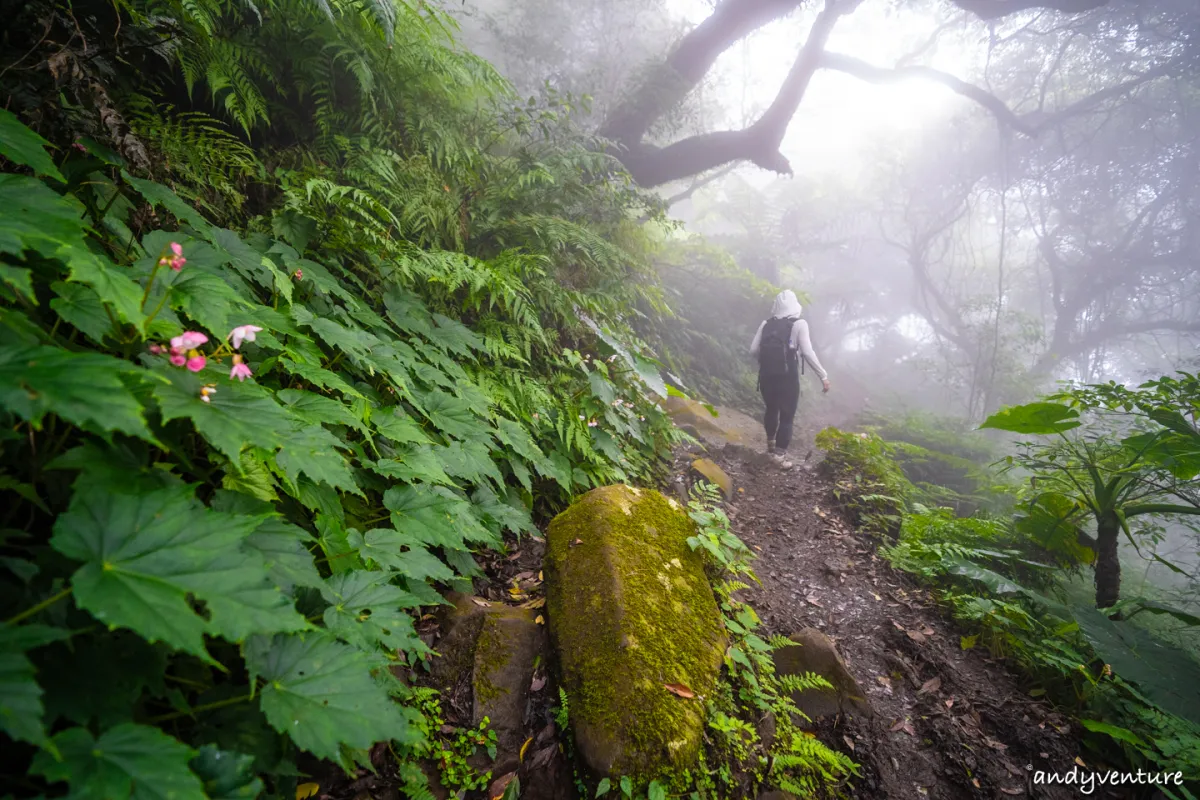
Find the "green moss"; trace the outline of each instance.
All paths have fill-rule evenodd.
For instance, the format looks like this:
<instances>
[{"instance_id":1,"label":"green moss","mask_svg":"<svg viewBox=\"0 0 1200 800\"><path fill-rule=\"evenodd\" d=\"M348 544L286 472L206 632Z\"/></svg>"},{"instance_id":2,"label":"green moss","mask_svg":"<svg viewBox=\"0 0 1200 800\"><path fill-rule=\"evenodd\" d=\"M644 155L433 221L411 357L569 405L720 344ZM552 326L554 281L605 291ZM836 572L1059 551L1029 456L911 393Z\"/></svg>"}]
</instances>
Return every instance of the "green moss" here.
<instances>
[{"instance_id":1,"label":"green moss","mask_svg":"<svg viewBox=\"0 0 1200 800\"><path fill-rule=\"evenodd\" d=\"M700 558L685 544L694 527L680 506L659 493L617 485L594 490L553 520L547 534L547 601L551 630L561 659L564 686L571 701L571 719L582 753L596 771L647 778L694 766L704 726L703 701L676 697L663 684L682 684L703 698L714 690L726 645L719 613Z\"/></svg>"},{"instance_id":2,"label":"green moss","mask_svg":"<svg viewBox=\"0 0 1200 800\"><path fill-rule=\"evenodd\" d=\"M490 676L504 666L504 661L510 654L505 645L498 626L485 623L481 629L476 648L475 662L476 666L473 685L475 701L477 705L486 704L508 692L505 688L496 686Z\"/></svg>"}]
</instances>

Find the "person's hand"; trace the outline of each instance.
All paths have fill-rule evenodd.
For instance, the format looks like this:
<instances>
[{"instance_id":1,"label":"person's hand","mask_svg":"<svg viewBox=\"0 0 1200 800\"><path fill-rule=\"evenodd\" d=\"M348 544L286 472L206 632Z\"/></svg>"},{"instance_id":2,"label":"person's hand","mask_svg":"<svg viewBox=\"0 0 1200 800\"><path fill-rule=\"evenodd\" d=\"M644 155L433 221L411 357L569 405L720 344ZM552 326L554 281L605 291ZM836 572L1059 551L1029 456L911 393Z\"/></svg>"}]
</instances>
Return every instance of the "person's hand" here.
<instances>
[{"instance_id":1,"label":"person's hand","mask_svg":"<svg viewBox=\"0 0 1200 800\"><path fill-rule=\"evenodd\" d=\"M823 393L828 393L830 389L830 382L826 379L822 379L823 389Z\"/></svg>"}]
</instances>

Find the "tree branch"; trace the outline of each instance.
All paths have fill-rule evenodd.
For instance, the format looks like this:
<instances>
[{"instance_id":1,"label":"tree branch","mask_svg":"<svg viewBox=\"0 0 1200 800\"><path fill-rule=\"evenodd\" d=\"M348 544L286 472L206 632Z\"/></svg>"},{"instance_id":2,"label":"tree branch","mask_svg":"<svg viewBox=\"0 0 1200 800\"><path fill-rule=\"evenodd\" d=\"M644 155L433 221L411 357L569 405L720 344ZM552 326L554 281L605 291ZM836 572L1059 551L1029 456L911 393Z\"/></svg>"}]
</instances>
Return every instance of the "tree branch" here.
<instances>
[{"instance_id":1,"label":"tree branch","mask_svg":"<svg viewBox=\"0 0 1200 800\"><path fill-rule=\"evenodd\" d=\"M855 9L862 0L826 0L825 8L817 15L809 34L775 99L754 124L742 130L713 132L690 137L660 149L641 144L631 145L628 140L621 141L628 149L620 158L636 182L647 188L683 178L739 160L748 160L761 167L784 174L791 174L791 166L778 149L784 135L820 62L825 44L838 20Z\"/></svg>"},{"instance_id":2,"label":"tree branch","mask_svg":"<svg viewBox=\"0 0 1200 800\"><path fill-rule=\"evenodd\" d=\"M1023 11L1035 10L1053 10L1070 14L1081 13L1103 7L1108 4L1109 0L952 0L956 6L975 15L984 20L992 20Z\"/></svg>"},{"instance_id":3,"label":"tree branch","mask_svg":"<svg viewBox=\"0 0 1200 800\"><path fill-rule=\"evenodd\" d=\"M975 102L993 114L999 122L1028 137L1033 137L1063 120L1090 110L1107 100L1124 94L1151 80L1170 74L1178 64L1174 60L1166 62L1122 83L1097 91L1054 112L1035 111L1024 115L1017 115L1000 99L986 90L947 73L926 66L908 66L893 68L878 67L860 59L848 55L826 52L820 58L820 67L842 72L872 83L894 83L913 78L920 78L938 83Z\"/></svg>"}]
</instances>

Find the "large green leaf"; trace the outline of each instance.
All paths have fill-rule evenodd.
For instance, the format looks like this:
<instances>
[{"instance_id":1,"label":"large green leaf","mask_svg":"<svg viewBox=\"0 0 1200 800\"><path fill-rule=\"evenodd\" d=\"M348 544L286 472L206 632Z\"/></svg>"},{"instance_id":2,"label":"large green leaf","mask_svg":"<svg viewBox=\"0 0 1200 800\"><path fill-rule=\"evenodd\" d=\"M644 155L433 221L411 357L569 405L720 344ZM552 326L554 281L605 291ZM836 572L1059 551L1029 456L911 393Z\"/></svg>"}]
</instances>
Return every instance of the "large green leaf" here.
<instances>
[{"instance_id":1,"label":"large green leaf","mask_svg":"<svg viewBox=\"0 0 1200 800\"><path fill-rule=\"evenodd\" d=\"M389 488L384 495L383 504L391 513L391 520L394 527L415 541L426 545L465 549L465 541L490 541L492 538L473 516L470 504L443 487L419 486L408 485Z\"/></svg>"},{"instance_id":2,"label":"large green leaf","mask_svg":"<svg viewBox=\"0 0 1200 800\"><path fill-rule=\"evenodd\" d=\"M495 420L497 438L507 447L528 461L536 462L544 458L544 455L530 435L526 427L517 422L507 418L500 417Z\"/></svg>"},{"instance_id":3,"label":"large green leaf","mask_svg":"<svg viewBox=\"0 0 1200 800\"><path fill-rule=\"evenodd\" d=\"M372 529L365 534L359 548L363 558L368 558L383 567L396 571L407 581L450 581L454 576L453 571L437 557L426 550L424 545L406 533L391 529Z\"/></svg>"},{"instance_id":4,"label":"large green leaf","mask_svg":"<svg viewBox=\"0 0 1200 800\"><path fill-rule=\"evenodd\" d=\"M62 197L35 178L10 174L0 174L0 206L5 212L0 215L0 251L20 258L25 250L33 250L48 258L53 258L62 247L81 247L85 230L82 206L72 199Z\"/></svg>"},{"instance_id":5,"label":"large green leaf","mask_svg":"<svg viewBox=\"0 0 1200 800\"><path fill-rule=\"evenodd\" d=\"M972 563L964 559L948 560L947 571L951 574L969 578L985 585L992 593L1000 595L1021 593L1023 589L1020 585L997 573Z\"/></svg>"},{"instance_id":6,"label":"large green leaf","mask_svg":"<svg viewBox=\"0 0 1200 800\"><path fill-rule=\"evenodd\" d=\"M283 389L276 394L276 398L284 404L297 417L309 423L318 424L341 425L353 428L364 434L368 434L368 429L361 419L357 418L345 404L337 400L306 391L291 389Z\"/></svg>"},{"instance_id":7,"label":"large green leaf","mask_svg":"<svg viewBox=\"0 0 1200 800\"><path fill-rule=\"evenodd\" d=\"M54 347L0 346L0 406L39 426L46 413L53 413L74 424L98 431L117 431L154 441L143 417L143 408L122 379L123 375L155 380L153 375L131 363L98 353L77 353Z\"/></svg>"},{"instance_id":8,"label":"large green leaf","mask_svg":"<svg viewBox=\"0 0 1200 800\"><path fill-rule=\"evenodd\" d=\"M441 461L447 474L473 484L480 484L489 480L497 486L503 485L504 479L497 466L492 460L488 447L475 441L455 442L434 449L435 457Z\"/></svg>"},{"instance_id":9,"label":"large green leaf","mask_svg":"<svg viewBox=\"0 0 1200 800\"><path fill-rule=\"evenodd\" d=\"M71 282L55 282L50 287L58 297L50 301L51 308L65 321L76 328L97 344L101 344L105 335L112 331L112 320L108 315L100 298L94 290L84 284Z\"/></svg>"},{"instance_id":10,"label":"large green leaf","mask_svg":"<svg viewBox=\"0 0 1200 800\"><path fill-rule=\"evenodd\" d=\"M459 322L439 314L433 313L432 318L436 326L429 338L432 343L460 356L473 357L474 352L482 349L482 342L474 332Z\"/></svg>"},{"instance_id":11,"label":"large green leaf","mask_svg":"<svg viewBox=\"0 0 1200 800\"><path fill-rule=\"evenodd\" d=\"M1163 709L1200 725L1200 664L1185 652L1164 644L1131 622L1116 622L1094 608L1075 607L1071 611L1081 630L1100 658L1110 665L1118 676L1137 685L1146 697Z\"/></svg>"},{"instance_id":12,"label":"large green leaf","mask_svg":"<svg viewBox=\"0 0 1200 800\"><path fill-rule=\"evenodd\" d=\"M31 649L68 636L69 631L34 624L20 627L7 625L0 627L0 729L14 739L40 745L45 739L43 719L42 689L35 679L35 669L25 653Z\"/></svg>"},{"instance_id":13,"label":"large green leaf","mask_svg":"<svg viewBox=\"0 0 1200 800\"><path fill-rule=\"evenodd\" d=\"M422 652L427 650L415 632L412 618L405 610L420 607L421 603L418 598L391 583L392 573L363 570L354 570L329 577L321 588L322 597L331 605L324 611L324 621L328 630L339 638L366 651L381 646L391 651Z\"/></svg>"},{"instance_id":14,"label":"large green leaf","mask_svg":"<svg viewBox=\"0 0 1200 800\"><path fill-rule=\"evenodd\" d=\"M478 438L487 433L487 429L471 409L468 403L439 390L427 393L422 400L426 416L437 429L449 436L460 439Z\"/></svg>"},{"instance_id":15,"label":"large green leaf","mask_svg":"<svg viewBox=\"0 0 1200 800\"><path fill-rule=\"evenodd\" d=\"M429 484L454 485L454 481L445 471L442 463L432 447L411 445L397 449L392 458L384 458L369 464L371 470L382 476L407 483L425 482Z\"/></svg>"},{"instance_id":16,"label":"large green leaf","mask_svg":"<svg viewBox=\"0 0 1200 800\"><path fill-rule=\"evenodd\" d=\"M242 447L250 445L269 451L277 450L295 426L295 420L262 388L218 378L215 369L211 367L196 375L179 368L165 373L170 380L154 389L154 395L160 406L164 421L182 418L190 419L199 433L226 456L237 463ZM201 398L200 388L207 383L219 384L217 391L206 404Z\"/></svg>"},{"instance_id":17,"label":"large green leaf","mask_svg":"<svg viewBox=\"0 0 1200 800\"><path fill-rule=\"evenodd\" d=\"M337 391L348 397L363 398L361 392L354 388L336 373L319 366L298 361L285 357L279 359L279 364L288 372L297 376L310 383L323 389L329 389Z\"/></svg>"},{"instance_id":18,"label":"large green leaf","mask_svg":"<svg viewBox=\"0 0 1200 800\"><path fill-rule=\"evenodd\" d=\"M45 749L35 756L30 770L53 783L65 781L70 787L70 797L88 800L206 800L201 782L189 768L189 762L195 755L195 751L156 728L134 724L123 724L110 729L96 740L87 729L81 727L69 728L52 739L63 760L58 761Z\"/></svg>"},{"instance_id":19,"label":"large green leaf","mask_svg":"<svg viewBox=\"0 0 1200 800\"><path fill-rule=\"evenodd\" d=\"M127 271L116 266L105 258L92 253L81 246L60 248L56 255L68 264L70 271L70 280L90 286L102 301L112 306L119 318L136 326L142 330L146 319L142 309L142 289L130 276Z\"/></svg>"},{"instance_id":20,"label":"large green leaf","mask_svg":"<svg viewBox=\"0 0 1200 800\"><path fill-rule=\"evenodd\" d=\"M324 482L335 488L356 494L362 495L345 457L338 450L346 447L345 443L318 424L306 424L295 427L283 439L283 444L276 456L276 463L294 485L302 473L317 483Z\"/></svg>"},{"instance_id":21,"label":"large green leaf","mask_svg":"<svg viewBox=\"0 0 1200 800\"><path fill-rule=\"evenodd\" d=\"M376 743L397 740L408 744L419 739L420 733L413 724L411 713L392 701L371 675L372 662L358 649L336 642L326 634L316 631L305 634L254 638L245 645L246 664L252 674L266 681L260 696L260 705L272 726L290 736L298 746L322 758L339 759L342 746L364 750Z\"/></svg>"},{"instance_id":22,"label":"large green leaf","mask_svg":"<svg viewBox=\"0 0 1200 800\"><path fill-rule=\"evenodd\" d=\"M253 756L236 752L224 751L210 744L202 747L190 763L191 770L203 781L204 794L211 800L253 800L261 794L264 787L262 781L255 773Z\"/></svg>"},{"instance_id":23,"label":"large green leaf","mask_svg":"<svg viewBox=\"0 0 1200 800\"><path fill-rule=\"evenodd\" d=\"M6 110L0 109L0 154L14 163L30 167L36 174L47 176L64 183L65 179L44 148L50 146L48 142L27 127L13 114Z\"/></svg>"},{"instance_id":24,"label":"large green leaf","mask_svg":"<svg viewBox=\"0 0 1200 800\"><path fill-rule=\"evenodd\" d=\"M1037 402L1006 408L990 416L980 425L981 429L995 429L1024 434L1050 434L1063 432L1077 427L1081 424L1077 411L1065 405L1047 402Z\"/></svg>"},{"instance_id":25,"label":"large green leaf","mask_svg":"<svg viewBox=\"0 0 1200 800\"><path fill-rule=\"evenodd\" d=\"M251 634L301 630L307 623L268 579L266 566L258 552L243 545L247 537L263 522L262 518L214 512L195 500L192 487L184 485L125 495L84 477L79 480L68 510L56 520L51 545L61 554L85 563L72 577L75 602L107 625L128 627L151 641L159 640L204 658L207 654L202 637L207 632L238 641ZM187 602L190 593L207 605L210 619L206 621Z\"/></svg>"},{"instance_id":26,"label":"large green leaf","mask_svg":"<svg viewBox=\"0 0 1200 800\"><path fill-rule=\"evenodd\" d=\"M430 438L424 434L417 422L398 408L385 409L372 416L372 422L380 434L398 444L427 444Z\"/></svg>"}]
</instances>

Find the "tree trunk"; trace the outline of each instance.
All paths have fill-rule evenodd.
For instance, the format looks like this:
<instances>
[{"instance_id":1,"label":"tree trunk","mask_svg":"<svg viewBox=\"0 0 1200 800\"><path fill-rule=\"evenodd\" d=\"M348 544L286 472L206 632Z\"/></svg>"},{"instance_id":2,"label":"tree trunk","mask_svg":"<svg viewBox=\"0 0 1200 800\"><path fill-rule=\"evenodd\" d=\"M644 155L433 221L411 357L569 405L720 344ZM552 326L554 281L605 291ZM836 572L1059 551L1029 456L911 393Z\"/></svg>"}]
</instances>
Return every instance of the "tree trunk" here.
<instances>
[{"instance_id":1,"label":"tree trunk","mask_svg":"<svg viewBox=\"0 0 1200 800\"><path fill-rule=\"evenodd\" d=\"M1098 518L1094 580L1096 592L1096 606L1100 609L1109 608L1118 601L1120 592L1120 565L1118 547L1118 538L1121 527L1115 512L1108 511Z\"/></svg>"}]
</instances>

